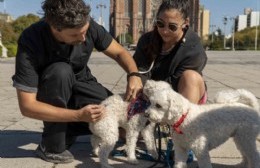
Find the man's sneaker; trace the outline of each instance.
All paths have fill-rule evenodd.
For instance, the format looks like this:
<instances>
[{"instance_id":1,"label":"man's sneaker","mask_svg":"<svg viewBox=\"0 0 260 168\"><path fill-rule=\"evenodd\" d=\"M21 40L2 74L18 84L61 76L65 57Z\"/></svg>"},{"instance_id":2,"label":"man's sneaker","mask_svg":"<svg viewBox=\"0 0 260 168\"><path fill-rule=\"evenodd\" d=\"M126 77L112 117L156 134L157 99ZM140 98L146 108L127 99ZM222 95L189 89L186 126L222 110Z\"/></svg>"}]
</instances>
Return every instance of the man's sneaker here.
<instances>
[{"instance_id":1,"label":"man's sneaker","mask_svg":"<svg viewBox=\"0 0 260 168\"><path fill-rule=\"evenodd\" d=\"M77 138L77 136L69 136L67 137L66 138L66 148L67 150L70 149L71 146L76 142Z\"/></svg>"},{"instance_id":2,"label":"man's sneaker","mask_svg":"<svg viewBox=\"0 0 260 168\"><path fill-rule=\"evenodd\" d=\"M36 155L42 159L48 162L57 163L69 163L73 162L74 158L74 156L67 150L63 151L65 152L59 153L50 153L46 151L45 147L41 144L40 143L36 150Z\"/></svg>"}]
</instances>

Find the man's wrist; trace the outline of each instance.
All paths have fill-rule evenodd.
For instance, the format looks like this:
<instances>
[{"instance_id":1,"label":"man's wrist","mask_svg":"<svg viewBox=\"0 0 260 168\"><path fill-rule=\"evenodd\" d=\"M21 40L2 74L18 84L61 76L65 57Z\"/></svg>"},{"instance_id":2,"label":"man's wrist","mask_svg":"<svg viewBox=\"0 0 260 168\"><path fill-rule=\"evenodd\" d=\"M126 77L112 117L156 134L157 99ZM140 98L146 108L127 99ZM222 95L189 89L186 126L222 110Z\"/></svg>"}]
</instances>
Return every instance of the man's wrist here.
<instances>
[{"instance_id":1,"label":"man's wrist","mask_svg":"<svg viewBox=\"0 0 260 168\"><path fill-rule=\"evenodd\" d=\"M82 112L83 114L82 109L78 109L73 113L75 114L75 118L76 122L82 122Z\"/></svg>"},{"instance_id":2,"label":"man's wrist","mask_svg":"<svg viewBox=\"0 0 260 168\"><path fill-rule=\"evenodd\" d=\"M136 76L141 78L142 74L138 72L132 72L128 74L127 75L127 79L128 81L131 76Z\"/></svg>"}]
</instances>

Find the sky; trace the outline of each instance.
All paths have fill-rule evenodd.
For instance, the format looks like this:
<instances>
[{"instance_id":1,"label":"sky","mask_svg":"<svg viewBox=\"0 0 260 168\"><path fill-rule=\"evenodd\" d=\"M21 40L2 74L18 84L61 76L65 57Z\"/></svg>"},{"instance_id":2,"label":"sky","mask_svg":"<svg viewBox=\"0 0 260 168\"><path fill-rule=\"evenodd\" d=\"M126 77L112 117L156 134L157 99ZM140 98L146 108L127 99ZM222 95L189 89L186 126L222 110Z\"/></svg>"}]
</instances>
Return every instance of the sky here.
<instances>
[{"instance_id":1,"label":"sky","mask_svg":"<svg viewBox=\"0 0 260 168\"><path fill-rule=\"evenodd\" d=\"M244 14L244 9L246 8L250 8L254 10L252 11L260 11L260 0L200 0L200 4L205 6L204 7L204 8L209 10L211 15L210 20L210 25L216 25L215 29L219 28L223 31L224 31L224 27L223 20L224 17L230 18L235 17L239 15ZM231 18L229 20L225 29L227 35L231 33L232 31L232 24L234 23ZM213 29L209 30L212 31L212 30Z\"/></svg>"},{"instance_id":2,"label":"sky","mask_svg":"<svg viewBox=\"0 0 260 168\"><path fill-rule=\"evenodd\" d=\"M4 13L5 12L9 14L15 19L19 17L19 16L26 15L29 13L35 14L41 16L42 16L41 2L42 4L43 0L42 0L4 0L4 2L0 2L0 12ZM105 28L109 30L108 25L109 14L108 16L109 10L109 6L110 0L84 0L88 5L89 3L92 9L92 17L96 20L98 20L100 18L101 12L101 7L97 8L97 5L101 4L106 6L104 7L102 7L102 13L103 19L105 22Z\"/></svg>"},{"instance_id":3,"label":"sky","mask_svg":"<svg viewBox=\"0 0 260 168\"><path fill-rule=\"evenodd\" d=\"M223 32L224 28L223 21L222 21L224 16L229 18L238 16L240 14L244 14L244 8L250 7L255 11L260 11L260 0L200 0L200 4L204 6L206 9L210 10L211 16L211 25L216 25L215 29L220 28ZM20 16L30 13L36 14L40 16L40 12L42 14L41 5L42 0L4 0L4 2L0 2L0 12L5 12L11 15L15 19ZM97 4L103 4L107 7L102 9L103 20L105 21L105 27L108 31L109 8L109 4L110 0L85 0L85 2L91 5L92 9L92 16L96 20L98 20L101 14L101 8L97 8ZM225 30L228 35L231 31L232 22L230 19L227 24Z\"/></svg>"}]
</instances>

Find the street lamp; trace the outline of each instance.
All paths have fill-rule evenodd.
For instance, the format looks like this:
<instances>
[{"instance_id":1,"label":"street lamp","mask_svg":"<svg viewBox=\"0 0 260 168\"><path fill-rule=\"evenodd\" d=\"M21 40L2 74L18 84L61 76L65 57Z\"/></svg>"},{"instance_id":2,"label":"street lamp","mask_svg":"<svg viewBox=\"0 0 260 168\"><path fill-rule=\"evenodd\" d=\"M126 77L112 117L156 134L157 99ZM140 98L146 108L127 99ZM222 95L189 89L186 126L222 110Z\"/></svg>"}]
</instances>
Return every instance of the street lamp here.
<instances>
[{"instance_id":1,"label":"street lamp","mask_svg":"<svg viewBox=\"0 0 260 168\"><path fill-rule=\"evenodd\" d=\"M234 52L235 49L234 45L235 31L235 18L234 17L230 17L230 21L231 19L233 21L232 34L232 49Z\"/></svg>"},{"instance_id":2,"label":"street lamp","mask_svg":"<svg viewBox=\"0 0 260 168\"><path fill-rule=\"evenodd\" d=\"M3 2L4 8L4 15L6 13L6 9L5 0L0 0L0 2Z\"/></svg>"},{"instance_id":3,"label":"street lamp","mask_svg":"<svg viewBox=\"0 0 260 168\"><path fill-rule=\"evenodd\" d=\"M223 19L224 29L224 40L223 44L224 42L223 46L225 50L226 48L226 36L225 38L226 34L225 31L227 22L228 20L229 19L225 16Z\"/></svg>"},{"instance_id":4,"label":"street lamp","mask_svg":"<svg viewBox=\"0 0 260 168\"><path fill-rule=\"evenodd\" d=\"M106 5L102 3L102 2L101 0L100 5L99 3L96 7L97 9L100 8L100 25L104 26L103 23L103 7L105 10L106 6Z\"/></svg>"},{"instance_id":5,"label":"street lamp","mask_svg":"<svg viewBox=\"0 0 260 168\"><path fill-rule=\"evenodd\" d=\"M256 28L255 33L256 31L255 36L255 51L257 51L258 39L258 26L260 23L260 12L258 11L258 0L257 1L257 7L256 8L257 10L255 10L259 13L256 15Z\"/></svg>"},{"instance_id":6,"label":"street lamp","mask_svg":"<svg viewBox=\"0 0 260 168\"><path fill-rule=\"evenodd\" d=\"M91 9L92 7L92 0L88 0L91 1L89 3ZM90 11L90 16L92 19L92 11Z\"/></svg>"},{"instance_id":7,"label":"street lamp","mask_svg":"<svg viewBox=\"0 0 260 168\"><path fill-rule=\"evenodd\" d=\"M213 40L214 36L214 28L217 26L215 25L210 25L211 31L211 43L213 43L213 42L214 38Z\"/></svg>"}]
</instances>

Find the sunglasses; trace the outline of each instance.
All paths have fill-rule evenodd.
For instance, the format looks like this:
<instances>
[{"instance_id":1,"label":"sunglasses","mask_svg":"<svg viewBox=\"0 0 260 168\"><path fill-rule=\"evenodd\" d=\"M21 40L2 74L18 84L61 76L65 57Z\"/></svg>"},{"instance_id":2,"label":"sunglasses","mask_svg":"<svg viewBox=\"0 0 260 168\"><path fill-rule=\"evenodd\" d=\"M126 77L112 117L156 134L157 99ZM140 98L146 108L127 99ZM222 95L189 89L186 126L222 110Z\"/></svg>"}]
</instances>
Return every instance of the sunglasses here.
<instances>
[{"instance_id":1,"label":"sunglasses","mask_svg":"<svg viewBox=\"0 0 260 168\"><path fill-rule=\"evenodd\" d=\"M170 23L169 22L168 27L172 32L175 32L178 28L182 26L183 25L178 25L174 23ZM159 28L164 28L166 26L164 22L160 20L156 20L155 23L155 25Z\"/></svg>"}]
</instances>

